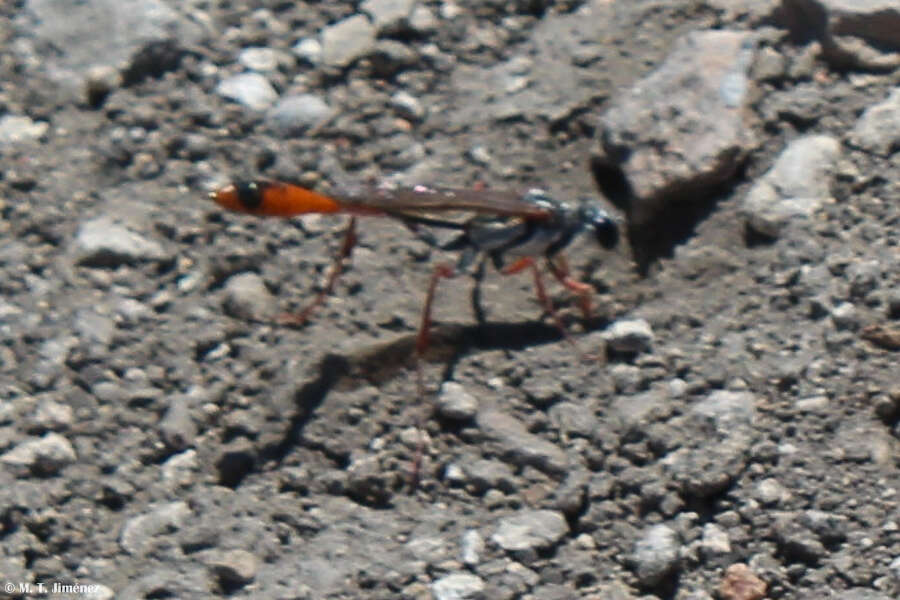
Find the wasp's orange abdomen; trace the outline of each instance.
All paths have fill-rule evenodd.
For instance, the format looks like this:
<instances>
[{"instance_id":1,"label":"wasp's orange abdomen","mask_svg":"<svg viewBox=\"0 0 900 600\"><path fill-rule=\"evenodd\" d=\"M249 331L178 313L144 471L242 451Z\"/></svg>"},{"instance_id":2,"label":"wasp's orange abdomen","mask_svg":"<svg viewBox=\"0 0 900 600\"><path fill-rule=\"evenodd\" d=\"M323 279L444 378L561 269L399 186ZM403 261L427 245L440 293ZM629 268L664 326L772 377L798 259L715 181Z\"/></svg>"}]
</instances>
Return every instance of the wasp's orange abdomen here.
<instances>
[{"instance_id":1,"label":"wasp's orange abdomen","mask_svg":"<svg viewBox=\"0 0 900 600\"><path fill-rule=\"evenodd\" d=\"M288 217L310 213L339 213L342 209L339 203L330 198L299 186L277 182L265 181L254 181L252 182L237 182L210 193L210 198L224 208L233 211L263 216Z\"/></svg>"}]
</instances>

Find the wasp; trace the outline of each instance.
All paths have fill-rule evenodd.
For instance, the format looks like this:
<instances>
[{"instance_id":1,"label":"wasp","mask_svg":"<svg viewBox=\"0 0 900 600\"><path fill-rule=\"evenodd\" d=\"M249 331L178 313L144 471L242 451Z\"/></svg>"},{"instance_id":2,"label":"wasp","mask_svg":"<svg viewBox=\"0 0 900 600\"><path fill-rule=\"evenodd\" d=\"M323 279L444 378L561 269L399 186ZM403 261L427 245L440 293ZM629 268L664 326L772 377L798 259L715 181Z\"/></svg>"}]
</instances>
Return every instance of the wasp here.
<instances>
[{"instance_id":1,"label":"wasp","mask_svg":"<svg viewBox=\"0 0 900 600\"><path fill-rule=\"evenodd\" d=\"M331 293L358 240L358 217L389 217L400 221L431 246L460 254L455 264L440 263L434 269L427 290L416 345L417 356L427 349L432 321L431 313L439 281L452 278L467 271L479 257L487 257L500 273L507 275L532 270L538 299L547 314L551 316L566 338L571 339L552 305L538 263L543 258L553 276L577 297L585 317L590 317L592 287L571 277L567 264L561 253L579 233L587 232L605 249L614 249L619 239L618 223L597 201L586 198L571 203L562 201L536 187L522 192L509 190L449 188L420 185L410 187L360 186L325 195L298 185L278 181L259 180L232 183L210 193L210 199L228 210L252 215L288 218L312 213L351 215L341 246L319 292L305 308L284 320L298 324L304 323ZM448 242L439 244L428 228L459 232Z\"/></svg>"}]
</instances>

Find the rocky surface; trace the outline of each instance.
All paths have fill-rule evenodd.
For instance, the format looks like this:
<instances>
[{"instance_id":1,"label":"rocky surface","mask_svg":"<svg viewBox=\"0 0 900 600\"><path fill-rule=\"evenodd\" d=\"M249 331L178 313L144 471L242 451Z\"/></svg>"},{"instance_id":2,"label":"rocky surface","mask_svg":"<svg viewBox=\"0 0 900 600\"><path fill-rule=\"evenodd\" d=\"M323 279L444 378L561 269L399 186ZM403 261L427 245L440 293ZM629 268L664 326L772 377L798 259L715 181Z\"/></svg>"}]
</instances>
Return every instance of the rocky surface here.
<instances>
[{"instance_id":1,"label":"rocky surface","mask_svg":"<svg viewBox=\"0 0 900 600\"><path fill-rule=\"evenodd\" d=\"M6 596L33 598L37 582L92 585L96 598L464 598L734 600L829 598L883 600L899 597L900 273L900 31L896 1L716 0L689 2L373 0L350 2L24 0L0 5L0 282L0 583ZM503 277L488 269L476 294L467 276L440 283L431 348L418 372L413 356L422 302L434 263L455 259L388 219L363 220L353 259L328 302L303 327L280 325L278 316L302 307L322 282L344 227L339 219L263 220L220 212L204 195L229 180L254 177L285 178L325 191L350 180L545 188L562 198L602 197L623 224L624 244L610 253L581 238L567 252L574 276L594 286L595 318L585 321L571 295L553 286L551 296L574 335L567 341L542 313L528 276Z\"/></svg>"}]
</instances>

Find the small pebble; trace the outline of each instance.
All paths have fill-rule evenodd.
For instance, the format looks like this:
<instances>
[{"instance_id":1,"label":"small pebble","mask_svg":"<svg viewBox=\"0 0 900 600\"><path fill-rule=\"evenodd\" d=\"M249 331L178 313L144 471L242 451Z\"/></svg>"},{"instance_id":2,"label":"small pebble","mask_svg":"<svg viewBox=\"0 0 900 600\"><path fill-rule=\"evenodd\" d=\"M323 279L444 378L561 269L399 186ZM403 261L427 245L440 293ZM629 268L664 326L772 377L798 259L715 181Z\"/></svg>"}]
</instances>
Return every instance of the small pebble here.
<instances>
[{"instance_id":1,"label":"small pebble","mask_svg":"<svg viewBox=\"0 0 900 600\"><path fill-rule=\"evenodd\" d=\"M831 312L831 318L835 325L839 329L855 329L858 325L858 315L855 307L852 303L844 302L834 308Z\"/></svg>"},{"instance_id":2,"label":"small pebble","mask_svg":"<svg viewBox=\"0 0 900 600\"><path fill-rule=\"evenodd\" d=\"M267 78L258 73L243 73L228 78L220 82L216 89L218 94L254 110L264 110L270 107L278 99L278 94Z\"/></svg>"},{"instance_id":3,"label":"small pebble","mask_svg":"<svg viewBox=\"0 0 900 600\"><path fill-rule=\"evenodd\" d=\"M613 323L604 335L609 349L615 352L632 353L651 350L654 339L654 335L649 323L643 319L623 319Z\"/></svg>"},{"instance_id":4,"label":"small pebble","mask_svg":"<svg viewBox=\"0 0 900 600\"><path fill-rule=\"evenodd\" d=\"M478 407L478 402L476 398L467 391L465 387L458 383L452 382L447 382L442 385L440 393L437 399L437 409L439 414L446 418L454 420L468 420L474 418L477 413Z\"/></svg>"}]
</instances>

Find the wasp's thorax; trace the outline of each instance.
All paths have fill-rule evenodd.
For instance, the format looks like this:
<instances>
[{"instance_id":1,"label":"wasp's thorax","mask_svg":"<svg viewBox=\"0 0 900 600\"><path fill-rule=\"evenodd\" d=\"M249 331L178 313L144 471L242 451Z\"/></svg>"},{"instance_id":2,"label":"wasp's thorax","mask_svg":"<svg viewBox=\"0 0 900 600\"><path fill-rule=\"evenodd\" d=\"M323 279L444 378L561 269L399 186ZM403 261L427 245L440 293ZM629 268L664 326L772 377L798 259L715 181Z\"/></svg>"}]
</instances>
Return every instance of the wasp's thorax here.
<instances>
[{"instance_id":1,"label":"wasp's thorax","mask_svg":"<svg viewBox=\"0 0 900 600\"><path fill-rule=\"evenodd\" d=\"M472 220L467 227L462 241L488 254L498 267L507 263L509 258L544 255L551 257L569 245L576 235L588 229L592 230L595 238L601 246L608 249L614 247L618 240L618 227L615 220L594 201L584 199L575 204L565 203L555 199L542 190L532 189L525 194L524 200L548 211L551 217L543 219L503 217L480 217Z\"/></svg>"}]
</instances>

